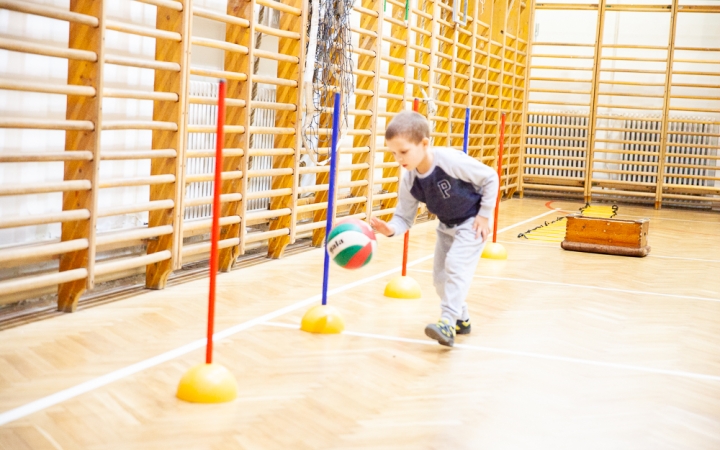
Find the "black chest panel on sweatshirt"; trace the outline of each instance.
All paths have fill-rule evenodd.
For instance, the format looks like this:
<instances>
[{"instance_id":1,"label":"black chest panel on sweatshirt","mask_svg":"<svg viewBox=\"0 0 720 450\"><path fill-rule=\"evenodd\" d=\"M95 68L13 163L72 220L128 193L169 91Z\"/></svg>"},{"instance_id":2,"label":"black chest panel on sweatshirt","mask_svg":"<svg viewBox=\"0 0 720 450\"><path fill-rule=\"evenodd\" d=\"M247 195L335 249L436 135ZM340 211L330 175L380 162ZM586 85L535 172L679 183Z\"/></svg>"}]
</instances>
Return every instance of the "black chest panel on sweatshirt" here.
<instances>
[{"instance_id":1,"label":"black chest panel on sweatshirt","mask_svg":"<svg viewBox=\"0 0 720 450\"><path fill-rule=\"evenodd\" d=\"M414 198L426 204L429 211L437 216L440 221L447 225L454 226L478 214L482 197L471 183L451 177L439 167L435 167L433 171L425 178L416 177L411 188L411 193Z\"/></svg>"}]
</instances>

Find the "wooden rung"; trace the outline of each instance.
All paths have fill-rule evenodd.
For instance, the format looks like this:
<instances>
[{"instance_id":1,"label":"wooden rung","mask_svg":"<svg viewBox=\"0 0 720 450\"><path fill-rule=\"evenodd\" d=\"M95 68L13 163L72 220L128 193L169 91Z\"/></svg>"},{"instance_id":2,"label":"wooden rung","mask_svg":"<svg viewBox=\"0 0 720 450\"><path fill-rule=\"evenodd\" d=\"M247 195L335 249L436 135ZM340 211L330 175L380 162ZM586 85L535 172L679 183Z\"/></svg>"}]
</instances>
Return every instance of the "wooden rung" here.
<instances>
[{"instance_id":1,"label":"wooden rung","mask_svg":"<svg viewBox=\"0 0 720 450\"><path fill-rule=\"evenodd\" d=\"M352 47L352 53L354 53L360 55L367 56L373 58L375 58L377 55L375 51L365 49L357 47Z\"/></svg>"},{"instance_id":2,"label":"wooden rung","mask_svg":"<svg viewBox=\"0 0 720 450\"><path fill-rule=\"evenodd\" d=\"M372 216L375 217L393 214L395 213L396 208L386 208L388 209L376 210L372 211Z\"/></svg>"},{"instance_id":3,"label":"wooden rung","mask_svg":"<svg viewBox=\"0 0 720 450\"><path fill-rule=\"evenodd\" d=\"M96 91L93 87L89 86L66 85L50 83L33 82L21 80L6 80L0 80L0 89L33 92L49 93L53 94L72 95L92 97L95 96Z\"/></svg>"},{"instance_id":4,"label":"wooden rung","mask_svg":"<svg viewBox=\"0 0 720 450\"><path fill-rule=\"evenodd\" d=\"M283 228L281 229L262 232L251 233L246 235L244 241L246 244L249 243L262 241L277 237L289 235L291 231L287 228Z\"/></svg>"},{"instance_id":5,"label":"wooden rung","mask_svg":"<svg viewBox=\"0 0 720 450\"><path fill-rule=\"evenodd\" d=\"M91 189L91 183L87 180L72 180L74 181L51 182L47 183L21 184L0 186L0 196L21 195L25 195L45 193L65 192L76 191L85 191Z\"/></svg>"},{"instance_id":6,"label":"wooden rung","mask_svg":"<svg viewBox=\"0 0 720 450\"><path fill-rule=\"evenodd\" d=\"M291 168L277 168L275 169L269 169L249 170L247 174L248 178L260 177L269 176L279 176L292 175L295 169Z\"/></svg>"},{"instance_id":7,"label":"wooden rung","mask_svg":"<svg viewBox=\"0 0 720 450\"><path fill-rule=\"evenodd\" d=\"M419 86L428 87L429 85L429 83L418 80L408 80L408 84Z\"/></svg>"},{"instance_id":8,"label":"wooden rung","mask_svg":"<svg viewBox=\"0 0 720 450\"><path fill-rule=\"evenodd\" d=\"M105 55L105 63L117 65L126 66L156 70L162 70L174 72L180 72L180 66L178 63L152 60L112 55Z\"/></svg>"},{"instance_id":9,"label":"wooden rung","mask_svg":"<svg viewBox=\"0 0 720 450\"><path fill-rule=\"evenodd\" d=\"M190 256L206 253L210 253L211 247L211 242L204 242L202 243L192 244L183 246L181 252L183 258ZM218 249L222 249L237 246L240 242L239 238L235 237L218 241Z\"/></svg>"},{"instance_id":10,"label":"wooden rung","mask_svg":"<svg viewBox=\"0 0 720 450\"><path fill-rule=\"evenodd\" d=\"M431 54L431 50L428 48L419 46L411 43L408 47L410 49L415 50L413 51L424 53L428 55Z\"/></svg>"},{"instance_id":11,"label":"wooden rung","mask_svg":"<svg viewBox=\"0 0 720 450\"><path fill-rule=\"evenodd\" d=\"M266 102L256 101L251 101L250 108L263 109L285 111L293 111L293 112L297 110L297 106L295 104L285 103Z\"/></svg>"},{"instance_id":12,"label":"wooden rung","mask_svg":"<svg viewBox=\"0 0 720 450\"><path fill-rule=\"evenodd\" d=\"M164 225L166 226L146 227L128 230L123 230L118 232L100 233L96 235L96 245L101 246L109 245L132 241L143 240L165 235L172 234L174 228L170 225Z\"/></svg>"},{"instance_id":13,"label":"wooden rung","mask_svg":"<svg viewBox=\"0 0 720 450\"><path fill-rule=\"evenodd\" d=\"M389 15L385 15L384 17L384 21L392 24L399 27L404 28L408 28L408 23L403 21L403 20L396 19L392 17Z\"/></svg>"},{"instance_id":14,"label":"wooden rung","mask_svg":"<svg viewBox=\"0 0 720 450\"><path fill-rule=\"evenodd\" d=\"M323 166L319 166L301 167L299 170L299 174L318 173L329 172L329 168L328 164ZM343 171L366 170L370 168L369 164L365 163L356 164L346 165L341 166L336 170Z\"/></svg>"},{"instance_id":15,"label":"wooden rung","mask_svg":"<svg viewBox=\"0 0 720 450\"><path fill-rule=\"evenodd\" d=\"M251 156L287 156L295 154L295 149L291 148L273 148L271 149L250 149L248 153L250 157Z\"/></svg>"},{"instance_id":16,"label":"wooden rung","mask_svg":"<svg viewBox=\"0 0 720 450\"><path fill-rule=\"evenodd\" d=\"M282 208L275 210L267 210L259 211L247 212L245 217L245 221L253 221L263 219L268 219L286 216L291 214L292 210L289 208Z\"/></svg>"},{"instance_id":17,"label":"wooden rung","mask_svg":"<svg viewBox=\"0 0 720 450\"><path fill-rule=\"evenodd\" d=\"M359 35L369 36L370 37L376 39L378 35L377 34L376 32L358 27L350 26L350 31Z\"/></svg>"},{"instance_id":18,"label":"wooden rung","mask_svg":"<svg viewBox=\"0 0 720 450\"><path fill-rule=\"evenodd\" d=\"M158 200L140 204L125 205L112 208L102 209L98 210L98 217L100 218L128 214L133 214L141 212L145 212L168 209L172 209L174 206L174 200Z\"/></svg>"},{"instance_id":19,"label":"wooden rung","mask_svg":"<svg viewBox=\"0 0 720 450\"><path fill-rule=\"evenodd\" d=\"M103 180L99 183L99 188L103 189L108 188L153 185L169 183L175 182L175 176L171 174L167 174L163 175L152 175L144 177L107 179Z\"/></svg>"},{"instance_id":20,"label":"wooden rung","mask_svg":"<svg viewBox=\"0 0 720 450\"><path fill-rule=\"evenodd\" d=\"M402 47L406 47L407 43L404 41L390 36L384 35L383 34L382 39L382 40Z\"/></svg>"},{"instance_id":21,"label":"wooden rung","mask_svg":"<svg viewBox=\"0 0 720 450\"><path fill-rule=\"evenodd\" d=\"M187 199L183 202L185 207L208 205L213 203L213 196L205 197L191 199ZM223 203L236 202L242 200L242 195L239 193L230 193L228 194L221 194L220 198L220 202Z\"/></svg>"},{"instance_id":22,"label":"wooden rung","mask_svg":"<svg viewBox=\"0 0 720 450\"><path fill-rule=\"evenodd\" d=\"M359 89L355 89L354 94L357 96L367 96L371 97L375 95L373 91L369 90Z\"/></svg>"},{"instance_id":23,"label":"wooden rung","mask_svg":"<svg viewBox=\"0 0 720 450\"><path fill-rule=\"evenodd\" d=\"M297 192L301 194L324 191L326 191L330 188L328 184L323 184L321 185L316 185L300 187ZM365 180L358 180L356 181L346 182L342 183L338 183L338 188L347 188L367 186L369 181ZM397 176L393 179L397 182ZM376 179L375 184L379 183Z\"/></svg>"},{"instance_id":24,"label":"wooden rung","mask_svg":"<svg viewBox=\"0 0 720 450\"><path fill-rule=\"evenodd\" d=\"M542 46L549 46L572 47L583 47L594 48L595 44L572 43L554 42L533 42L533 47Z\"/></svg>"},{"instance_id":25,"label":"wooden rung","mask_svg":"<svg viewBox=\"0 0 720 450\"><path fill-rule=\"evenodd\" d=\"M282 78L272 77L267 76L253 75L253 83L262 83L274 85L278 86L297 87L298 85L297 81Z\"/></svg>"},{"instance_id":26,"label":"wooden rung","mask_svg":"<svg viewBox=\"0 0 720 450\"><path fill-rule=\"evenodd\" d=\"M66 161L90 161L94 158L92 152L86 151L64 151L60 152L41 152L33 153L29 152L11 153L0 153L0 163L7 162L19 163L26 162L43 162Z\"/></svg>"},{"instance_id":27,"label":"wooden rung","mask_svg":"<svg viewBox=\"0 0 720 450\"><path fill-rule=\"evenodd\" d=\"M299 58L295 56L263 50L255 49L253 55L253 56L266 59L294 64L299 64Z\"/></svg>"},{"instance_id":28,"label":"wooden rung","mask_svg":"<svg viewBox=\"0 0 720 450\"><path fill-rule=\"evenodd\" d=\"M433 16L430 14L422 10L416 8L410 7L410 11L415 14L426 19L432 20Z\"/></svg>"},{"instance_id":29,"label":"wooden rung","mask_svg":"<svg viewBox=\"0 0 720 450\"><path fill-rule=\"evenodd\" d=\"M84 208L77 210L71 210L54 213L35 215L27 215L11 217L0 218L0 229L17 228L26 226L43 225L83 220L90 219L90 212Z\"/></svg>"},{"instance_id":30,"label":"wooden rung","mask_svg":"<svg viewBox=\"0 0 720 450\"><path fill-rule=\"evenodd\" d=\"M217 105L217 98L210 97L192 96L188 96L188 102L192 104L196 104ZM225 103L227 107L246 107L246 101L240 99L226 98Z\"/></svg>"},{"instance_id":31,"label":"wooden rung","mask_svg":"<svg viewBox=\"0 0 720 450\"><path fill-rule=\"evenodd\" d=\"M53 46L4 38L0 38L0 49L18 52L42 55L43 56L62 58L73 60L94 62L98 61L96 53L90 51L65 48L60 48Z\"/></svg>"},{"instance_id":32,"label":"wooden rung","mask_svg":"<svg viewBox=\"0 0 720 450\"><path fill-rule=\"evenodd\" d=\"M351 73L357 76L369 77L373 77L375 76L375 72L371 71L357 69L353 69ZM381 73L381 78L385 77ZM402 80L403 78L401 77L397 77ZM384 75L387 76L389 75Z\"/></svg>"},{"instance_id":33,"label":"wooden rung","mask_svg":"<svg viewBox=\"0 0 720 450\"><path fill-rule=\"evenodd\" d=\"M386 184L397 183L399 179L399 177L389 177L385 178L379 178L374 180L374 184Z\"/></svg>"},{"instance_id":34,"label":"wooden rung","mask_svg":"<svg viewBox=\"0 0 720 450\"><path fill-rule=\"evenodd\" d=\"M192 174L186 175L185 180L186 184L201 182L214 181L215 173L204 173L202 174ZM225 171L221 173L221 178L223 181L236 179L240 179L243 175L243 171Z\"/></svg>"},{"instance_id":35,"label":"wooden rung","mask_svg":"<svg viewBox=\"0 0 720 450\"><path fill-rule=\"evenodd\" d=\"M372 111L368 110L363 110L351 109L347 111L349 115L360 116L372 117Z\"/></svg>"},{"instance_id":36,"label":"wooden rung","mask_svg":"<svg viewBox=\"0 0 720 450\"><path fill-rule=\"evenodd\" d=\"M103 97L110 98L126 98L159 101L168 101L177 102L179 98L178 94L170 92L160 92L148 91L130 90L107 88L103 88Z\"/></svg>"},{"instance_id":37,"label":"wooden rung","mask_svg":"<svg viewBox=\"0 0 720 450\"><path fill-rule=\"evenodd\" d=\"M346 132L347 137L348 136L369 136L373 135L371 130L357 129L351 129Z\"/></svg>"},{"instance_id":38,"label":"wooden rung","mask_svg":"<svg viewBox=\"0 0 720 450\"><path fill-rule=\"evenodd\" d=\"M87 278L88 274L87 269L81 268L61 272L57 272L12 279L7 281L0 282L0 297L21 292L34 290L46 287L70 282Z\"/></svg>"},{"instance_id":39,"label":"wooden rung","mask_svg":"<svg viewBox=\"0 0 720 450\"><path fill-rule=\"evenodd\" d=\"M54 7L47 5L34 4L26 1L6 0L0 0L0 8L39 16L81 24L96 28L99 23L97 18L95 17Z\"/></svg>"},{"instance_id":40,"label":"wooden rung","mask_svg":"<svg viewBox=\"0 0 720 450\"><path fill-rule=\"evenodd\" d=\"M149 121L104 121L102 124L102 130L153 130L176 131L178 130L178 125L173 122Z\"/></svg>"},{"instance_id":41,"label":"wooden rung","mask_svg":"<svg viewBox=\"0 0 720 450\"><path fill-rule=\"evenodd\" d=\"M299 8L292 7L278 2L273 0L256 0L256 4L268 7L276 10L294 15L298 17L302 15L302 10Z\"/></svg>"},{"instance_id":42,"label":"wooden rung","mask_svg":"<svg viewBox=\"0 0 720 450\"><path fill-rule=\"evenodd\" d=\"M216 21L219 21L227 24L239 26L245 28L249 28L250 22L246 19L241 18L232 16L222 13L195 6L193 6L192 11L193 15L204 18Z\"/></svg>"},{"instance_id":43,"label":"wooden rung","mask_svg":"<svg viewBox=\"0 0 720 450\"><path fill-rule=\"evenodd\" d=\"M182 3L172 0L134 0L143 3L153 5L159 7L163 7L172 9L178 11L182 11L183 7Z\"/></svg>"},{"instance_id":44,"label":"wooden rung","mask_svg":"<svg viewBox=\"0 0 720 450\"><path fill-rule=\"evenodd\" d=\"M371 16L371 17L378 18L379 16L378 12L367 8L365 8L356 4L353 5L353 10L359 13Z\"/></svg>"},{"instance_id":45,"label":"wooden rung","mask_svg":"<svg viewBox=\"0 0 720 450\"><path fill-rule=\"evenodd\" d=\"M170 149L157 149L159 150L137 151L106 151L101 153L100 158L102 160L135 160L142 159L165 158L173 158L177 157L177 151Z\"/></svg>"},{"instance_id":46,"label":"wooden rung","mask_svg":"<svg viewBox=\"0 0 720 450\"><path fill-rule=\"evenodd\" d=\"M29 261L45 258L66 253L87 249L89 245L87 239L75 239L75 240L53 243L14 247L7 248L0 250L0 265L6 263L15 261L21 264L25 264Z\"/></svg>"},{"instance_id":47,"label":"wooden rung","mask_svg":"<svg viewBox=\"0 0 720 450\"><path fill-rule=\"evenodd\" d=\"M183 233L193 233L199 231L206 230L210 230L212 226L212 219L205 219L203 220L196 220L184 221L183 226ZM237 224L241 222L240 216L229 216L225 217L219 217L219 224L221 227L234 224Z\"/></svg>"},{"instance_id":48,"label":"wooden rung","mask_svg":"<svg viewBox=\"0 0 720 450\"><path fill-rule=\"evenodd\" d=\"M298 40L302 39L300 33L282 30L274 28L259 24L255 24L255 31L261 33L278 37Z\"/></svg>"},{"instance_id":49,"label":"wooden rung","mask_svg":"<svg viewBox=\"0 0 720 450\"><path fill-rule=\"evenodd\" d=\"M385 194L374 194L373 197L373 201L379 201L391 199L399 197L397 193L387 193Z\"/></svg>"},{"instance_id":50,"label":"wooden rung","mask_svg":"<svg viewBox=\"0 0 720 450\"><path fill-rule=\"evenodd\" d=\"M243 81L247 81L247 74L243 73L235 72L214 70L199 68L191 67L189 72L193 75L204 76L214 78L222 78L230 80ZM254 77L256 79L258 78Z\"/></svg>"},{"instance_id":51,"label":"wooden rung","mask_svg":"<svg viewBox=\"0 0 720 450\"><path fill-rule=\"evenodd\" d=\"M296 129L288 127L281 128L271 127L255 126L251 126L249 132L253 134L276 135L292 135L296 133Z\"/></svg>"},{"instance_id":52,"label":"wooden rung","mask_svg":"<svg viewBox=\"0 0 720 450\"><path fill-rule=\"evenodd\" d=\"M407 63L410 67L418 68L422 70L429 70L430 67L427 65L411 61Z\"/></svg>"},{"instance_id":53,"label":"wooden rung","mask_svg":"<svg viewBox=\"0 0 720 450\"><path fill-rule=\"evenodd\" d=\"M215 133L217 129L217 125L187 125L186 130L189 133ZM223 128L225 134L241 134L245 133L245 127L238 125L225 125Z\"/></svg>"},{"instance_id":54,"label":"wooden rung","mask_svg":"<svg viewBox=\"0 0 720 450\"><path fill-rule=\"evenodd\" d=\"M162 251L137 257L121 259L116 261L97 263L95 266L95 276L101 276L124 271L144 266L171 259L172 255L169 250Z\"/></svg>"},{"instance_id":55,"label":"wooden rung","mask_svg":"<svg viewBox=\"0 0 720 450\"><path fill-rule=\"evenodd\" d=\"M220 49L226 51L247 55L249 51L247 47L241 45L230 43L223 41L213 39L198 37L193 37L191 41L192 44L204 47L211 48Z\"/></svg>"},{"instance_id":56,"label":"wooden rung","mask_svg":"<svg viewBox=\"0 0 720 450\"><path fill-rule=\"evenodd\" d=\"M297 214L301 214L315 211L319 210L326 209L328 205L328 202L320 202L316 203L312 203L304 205L300 205L296 207Z\"/></svg>"},{"instance_id":57,"label":"wooden rung","mask_svg":"<svg viewBox=\"0 0 720 450\"><path fill-rule=\"evenodd\" d=\"M263 198L270 198L282 196L292 195L294 189L290 188L286 188L282 189L277 189L264 191L260 191L248 192L246 195L246 199L249 200Z\"/></svg>"},{"instance_id":58,"label":"wooden rung","mask_svg":"<svg viewBox=\"0 0 720 450\"><path fill-rule=\"evenodd\" d=\"M144 26L139 26L134 24L130 24L114 20L109 19L105 21L106 29L119 32L136 35L179 42L183 39L180 33L157 29Z\"/></svg>"},{"instance_id":59,"label":"wooden rung","mask_svg":"<svg viewBox=\"0 0 720 450\"><path fill-rule=\"evenodd\" d=\"M392 94L388 93L381 93L377 96L380 98L390 99L395 100L404 100L403 96L401 95Z\"/></svg>"},{"instance_id":60,"label":"wooden rung","mask_svg":"<svg viewBox=\"0 0 720 450\"><path fill-rule=\"evenodd\" d=\"M313 230L322 228L326 226L326 222L324 221L321 221L317 222L303 224L300 224L296 225L295 230L296 234L298 234L311 231Z\"/></svg>"},{"instance_id":61,"label":"wooden rung","mask_svg":"<svg viewBox=\"0 0 720 450\"><path fill-rule=\"evenodd\" d=\"M69 120L54 120L30 119L0 118L0 128L34 129L64 130L79 131L94 131L94 123L89 121Z\"/></svg>"}]
</instances>

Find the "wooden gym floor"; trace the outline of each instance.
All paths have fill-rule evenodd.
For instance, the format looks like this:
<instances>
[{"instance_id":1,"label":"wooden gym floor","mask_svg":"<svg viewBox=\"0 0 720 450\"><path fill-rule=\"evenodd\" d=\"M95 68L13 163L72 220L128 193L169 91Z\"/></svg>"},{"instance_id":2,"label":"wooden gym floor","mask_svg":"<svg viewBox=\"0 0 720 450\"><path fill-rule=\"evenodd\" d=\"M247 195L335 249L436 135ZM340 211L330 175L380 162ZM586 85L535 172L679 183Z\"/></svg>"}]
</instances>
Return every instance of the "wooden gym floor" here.
<instances>
[{"instance_id":1,"label":"wooden gym floor","mask_svg":"<svg viewBox=\"0 0 720 450\"><path fill-rule=\"evenodd\" d=\"M184 371L203 360L207 283L205 279L0 332L0 449L633 449L720 449L720 213L620 206L619 218L650 217L651 255L644 259L566 252L556 245L517 239L517 234L564 213L549 208L575 212L580 203L517 199L502 203L499 239L511 255L505 262L481 260L469 300L474 331L449 350L424 337L424 325L437 319L439 308L431 277L435 222L417 225L411 233L411 275L421 283L425 298L413 301L389 300L381 292L400 265L402 239L382 239L372 264L355 273L332 268L330 303L342 311L347 327L343 335L311 335L296 329L303 312L319 301L323 250L318 249L220 276L216 329L225 337L216 344L215 359L235 373L240 387L239 399L226 405L185 404L173 396Z\"/></svg>"}]
</instances>

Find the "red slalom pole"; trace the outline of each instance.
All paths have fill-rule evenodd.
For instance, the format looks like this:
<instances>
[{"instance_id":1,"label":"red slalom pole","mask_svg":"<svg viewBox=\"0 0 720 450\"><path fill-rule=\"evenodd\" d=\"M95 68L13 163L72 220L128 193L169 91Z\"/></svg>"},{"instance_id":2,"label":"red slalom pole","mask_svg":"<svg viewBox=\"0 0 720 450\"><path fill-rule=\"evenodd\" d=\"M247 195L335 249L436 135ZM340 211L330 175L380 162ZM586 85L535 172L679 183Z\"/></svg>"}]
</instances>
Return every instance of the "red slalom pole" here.
<instances>
[{"instance_id":1,"label":"red slalom pole","mask_svg":"<svg viewBox=\"0 0 720 450\"><path fill-rule=\"evenodd\" d=\"M504 144L504 136L506 115L503 112L502 115L500 133L499 153L498 164L498 176L499 180L498 195L496 201L496 205L494 214L493 235L493 243L496 243L500 199L501 195L501 189L502 181L501 183L502 171L502 163Z\"/></svg>"},{"instance_id":2,"label":"red slalom pole","mask_svg":"<svg viewBox=\"0 0 720 450\"><path fill-rule=\"evenodd\" d=\"M405 232L404 239L403 257L402 268L402 276L407 276L407 262L408 258L409 240L409 230ZM415 98L413 102L413 111L418 113L419 109L419 99Z\"/></svg>"},{"instance_id":3,"label":"red slalom pole","mask_svg":"<svg viewBox=\"0 0 720 450\"><path fill-rule=\"evenodd\" d=\"M218 245L220 229L219 224L219 218L221 211L220 194L222 190L222 152L224 141L226 81L221 79L219 83L218 102L216 144L216 154L212 216L211 241L210 264L210 279L206 356L206 364L212 363L216 285L216 277L218 269Z\"/></svg>"}]
</instances>

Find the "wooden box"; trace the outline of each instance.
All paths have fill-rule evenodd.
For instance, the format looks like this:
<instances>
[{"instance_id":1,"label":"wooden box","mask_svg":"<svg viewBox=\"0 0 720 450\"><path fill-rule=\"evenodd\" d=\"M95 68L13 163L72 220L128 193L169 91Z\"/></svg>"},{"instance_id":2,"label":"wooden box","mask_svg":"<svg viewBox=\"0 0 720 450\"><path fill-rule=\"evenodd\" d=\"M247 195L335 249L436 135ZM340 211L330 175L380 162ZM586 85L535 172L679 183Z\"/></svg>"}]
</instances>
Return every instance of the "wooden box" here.
<instances>
[{"instance_id":1,"label":"wooden box","mask_svg":"<svg viewBox=\"0 0 720 450\"><path fill-rule=\"evenodd\" d=\"M578 214L567 216L566 236L561 245L563 249L568 250L616 255L644 257L650 252L650 247L647 242L647 238L649 227L649 219L629 220L586 217Z\"/></svg>"}]
</instances>

